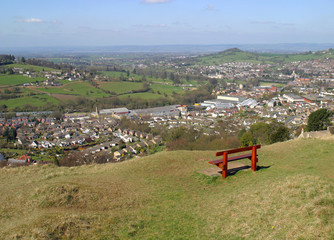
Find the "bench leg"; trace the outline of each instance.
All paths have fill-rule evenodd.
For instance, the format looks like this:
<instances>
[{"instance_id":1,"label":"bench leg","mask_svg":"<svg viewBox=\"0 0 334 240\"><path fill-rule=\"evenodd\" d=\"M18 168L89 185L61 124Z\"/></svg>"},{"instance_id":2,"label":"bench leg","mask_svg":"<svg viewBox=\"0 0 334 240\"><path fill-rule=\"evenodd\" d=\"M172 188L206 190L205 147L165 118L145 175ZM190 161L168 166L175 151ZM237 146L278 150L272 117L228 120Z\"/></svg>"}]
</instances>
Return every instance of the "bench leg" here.
<instances>
[{"instance_id":1,"label":"bench leg","mask_svg":"<svg viewBox=\"0 0 334 240\"><path fill-rule=\"evenodd\" d=\"M228 154L224 152L223 156L223 160L222 173L222 177L225 178L228 176L228 168L227 164Z\"/></svg>"},{"instance_id":2,"label":"bench leg","mask_svg":"<svg viewBox=\"0 0 334 240\"><path fill-rule=\"evenodd\" d=\"M253 171L256 171L257 169L256 162L257 164L257 149L254 147L253 146L252 152L251 165L252 165L251 167Z\"/></svg>"}]
</instances>

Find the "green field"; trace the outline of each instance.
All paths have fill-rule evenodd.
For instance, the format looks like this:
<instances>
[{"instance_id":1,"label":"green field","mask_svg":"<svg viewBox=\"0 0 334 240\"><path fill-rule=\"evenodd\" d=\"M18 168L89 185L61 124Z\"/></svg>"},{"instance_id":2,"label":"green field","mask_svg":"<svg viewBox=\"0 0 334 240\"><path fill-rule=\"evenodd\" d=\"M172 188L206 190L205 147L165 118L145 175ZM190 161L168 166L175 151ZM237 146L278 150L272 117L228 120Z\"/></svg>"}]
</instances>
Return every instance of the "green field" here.
<instances>
[{"instance_id":1,"label":"green field","mask_svg":"<svg viewBox=\"0 0 334 240\"><path fill-rule=\"evenodd\" d=\"M115 80L120 80L118 79L122 76L129 79L129 80L134 81L142 81L143 77L143 76L131 73L130 74L128 78L126 72L122 72L106 71L102 71L102 74L110 77ZM159 78L149 77L150 76L145 76L145 77L148 82L157 83L172 83L172 81L168 79L162 80L164 79Z\"/></svg>"},{"instance_id":2,"label":"green field","mask_svg":"<svg viewBox=\"0 0 334 240\"><path fill-rule=\"evenodd\" d=\"M164 96L165 95L161 95L150 92L146 92L142 93L137 93L127 94L119 96L119 97L123 99L126 98L130 97L131 98L140 98L145 100L156 99Z\"/></svg>"},{"instance_id":3,"label":"green field","mask_svg":"<svg viewBox=\"0 0 334 240\"><path fill-rule=\"evenodd\" d=\"M115 81L117 82L112 82L102 83L100 86L101 88L109 91L114 92L117 94L122 94L133 91L134 90L138 90L143 88L143 83L132 82L120 81Z\"/></svg>"},{"instance_id":4,"label":"green field","mask_svg":"<svg viewBox=\"0 0 334 240\"><path fill-rule=\"evenodd\" d=\"M151 84L151 89L155 91L153 92L158 92L158 91L162 94L172 95L174 93L172 92L178 93L182 93L185 91L181 88L183 87L178 87L171 85L154 84L152 86Z\"/></svg>"},{"instance_id":5,"label":"green field","mask_svg":"<svg viewBox=\"0 0 334 240\"><path fill-rule=\"evenodd\" d=\"M218 177L208 177L196 172L213 166L207 163L215 156L213 151L188 151L162 152L143 158L137 158L120 163L74 167L33 166L8 169L0 169L0 239L201 239L334 239L334 140L301 139L262 147L258 152L260 171L242 171L225 179Z\"/></svg>"},{"instance_id":6,"label":"green field","mask_svg":"<svg viewBox=\"0 0 334 240\"><path fill-rule=\"evenodd\" d=\"M282 87L286 86L286 84L271 82L260 82L260 86L272 86L273 85L277 87Z\"/></svg>"},{"instance_id":7,"label":"green field","mask_svg":"<svg viewBox=\"0 0 334 240\"><path fill-rule=\"evenodd\" d=\"M151 84L150 87L153 90L146 93L140 93L126 94L125 96L131 95L129 96L134 97L143 97L144 99L157 98L161 95L167 94L168 95L172 95L173 92L178 93L183 93L183 88L170 85L155 84ZM143 88L143 83L129 82L123 81L121 82L111 82L103 83L99 86L102 88L109 91L114 92L117 94L122 94L127 93L133 91L139 90Z\"/></svg>"},{"instance_id":8,"label":"green field","mask_svg":"<svg viewBox=\"0 0 334 240\"><path fill-rule=\"evenodd\" d=\"M105 97L110 96L101 90L93 86L89 83L80 81L81 82L72 82L65 85L61 87L48 87L36 88L37 90L48 93L55 94L60 94L79 95L89 97Z\"/></svg>"},{"instance_id":9,"label":"green field","mask_svg":"<svg viewBox=\"0 0 334 240\"><path fill-rule=\"evenodd\" d=\"M6 68L22 68L26 71L32 71L36 72L47 71L51 72L52 71L57 71L61 72L61 70L57 69L56 69L45 67L38 66L26 64L20 64L14 63L16 64L10 64L1 66L1 67Z\"/></svg>"},{"instance_id":10,"label":"green field","mask_svg":"<svg viewBox=\"0 0 334 240\"><path fill-rule=\"evenodd\" d=\"M106 71L102 71L102 74L110 77L115 80L120 78L121 76L126 77L127 77L127 73L125 72ZM129 76L129 78L131 78L135 81L141 81L142 78L143 77L136 74L132 74L132 72Z\"/></svg>"},{"instance_id":11,"label":"green field","mask_svg":"<svg viewBox=\"0 0 334 240\"><path fill-rule=\"evenodd\" d=\"M37 107L42 107L51 103L53 104L57 104L59 102L56 99L46 94L36 94L38 95L30 96L25 96L18 98L11 99L5 100L0 100L0 105L6 105L9 109L13 109L17 107L24 107L25 105L29 105Z\"/></svg>"},{"instance_id":12,"label":"green field","mask_svg":"<svg viewBox=\"0 0 334 240\"><path fill-rule=\"evenodd\" d=\"M185 91L180 87L176 87L171 85L153 84L150 85L151 91L140 93L132 93L126 94L126 93L139 90L143 88L143 83L139 82L118 81L108 82L102 82L96 87L85 81L77 81L71 82L67 80L59 80L63 85L58 87L46 86L45 87L39 86L21 87L18 96L20 97L7 100L1 100L0 104L5 104L8 108L8 110L13 110L17 107L23 107L28 104L37 107L42 107L46 104L52 103L56 104L60 101L66 101L71 98L80 96L84 97L95 98L109 97L115 94L120 95L121 98L131 97L132 98L141 98L146 100L155 99L168 96L172 96L173 92L178 93L182 93ZM19 75L0 75L0 87L5 91L4 89L10 89L14 86L21 85L28 82L42 81L45 79L39 78L30 78ZM110 91L110 93L104 92L106 91Z\"/></svg>"},{"instance_id":13,"label":"green field","mask_svg":"<svg viewBox=\"0 0 334 240\"><path fill-rule=\"evenodd\" d=\"M10 86L21 85L25 83L32 83L38 81L45 81L45 78L38 77L34 78L30 78L25 76L19 75L0 75L0 86Z\"/></svg>"}]
</instances>

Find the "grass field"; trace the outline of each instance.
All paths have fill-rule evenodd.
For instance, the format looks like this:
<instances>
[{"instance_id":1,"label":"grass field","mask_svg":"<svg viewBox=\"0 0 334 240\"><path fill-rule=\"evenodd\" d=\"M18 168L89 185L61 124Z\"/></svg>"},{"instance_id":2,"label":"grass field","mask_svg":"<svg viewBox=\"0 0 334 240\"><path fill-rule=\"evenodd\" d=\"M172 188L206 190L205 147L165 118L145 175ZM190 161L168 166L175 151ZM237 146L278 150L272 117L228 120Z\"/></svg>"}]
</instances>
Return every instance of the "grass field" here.
<instances>
[{"instance_id":1,"label":"grass field","mask_svg":"<svg viewBox=\"0 0 334 240\"><path fill-rule=\"evenodd\" d=\"M170 85L154 84L152 86L151 84L151 89L155 91L155 92L159 92L158 91L162 94L165 94L170 95L174 92L177 93L181 93L185 91L181 88L183 87L178 87Z\"/></svg>"},{"instance_id":2,"label":"grass field","mask_svg":"<svg viewBox=\"0 0 334 240\"><path fill-rule=\"evenodd\" d=\"M30 83L38 81L45 81L45 78L39 77L34 78L30 78L25 76L19 75L1 75L0 73L0 86L10 86L21 85L25 83Z\"/></svg>"},{"instance_id":3,"label":"grass field","mask_svg":"<svg viewBox=\"0 0 334 240\"><path fill-rule=\"evenodd\" d=\"M123 99L126 98L130 97L131 98L140 98L145 100L156 99L164 96L165 95L160 95L155 93L149 92L145 92L143 93L137 93L127 94L119 96L119 98Z\"/></svg>"},{"instance_id":4,"label":"grass field","mask_svg":"<svg viewBox=\"0 0 334 240\"><path fill-rule=\"evenodd\" d=\"M51 103L56 104L58 103L58 100L46 94L36 94L38 95L30 96L25 96L18 98L11 99L5 100L0 100L0 105L5 104L9 109L13 109L17 107L23 107L28 104L29 105L37 107L41 107L43 106Z\"/></svg>"},{"instance_id":5,"label":"grass field","mask_svg":"<svg viewBox=\"0 0 334 240\"><path fill-rule=\"evenodd\" d=\"M260 82L260 86L272 86L273 85L277 87L282 87L286 86L286 84L271 82Z\"/></svg>"},{"instance_id":6,"label":"grass field","mask_svg":"<svg viewBox=\"0 0 334 240\"><path fill-rule=\"evenodd\" d=\"M143 83L131 82L119 81L115 81L117 82L113 82L101 83L100 86L102 88L109 91L114 92L117 94L121 94L129 92L134 90L138 90L143 88Z\"/></svg>"},{"instance_id":7,"label":"grass field","mask_svg":"<svg viewBox=\"0 0 334 240\"><path fill-rule=\"evenodd\" d=\"M125 72L106 71L102 71L102 74L110 77L114 79L119 79L121 76L126 77L127 77L127 73ZM142 78L142 76L136 74L132 74L132 72L129 76L129 78L131 78L136 81L140 81Z\"/></svg>"},{"instance_id":8,"label":"grass field","mask_svg":"<svg viewBox=\"0 0 334 240\"><path fill-rule=\"evenodd\" d=\"M120 76L127 77L127 74L124 72L105 71L104 71L102 71L102 74L111 77L112 79L119 80ZM153 77L145 76L146 80L153 83L162 83L160 82L167 83L172 83L172 81L168 79L157 78ZM131 73L130 72L129 79L133 79L133 81L141 81L143 78L143 76Z\"/></svg>"},{"instance_id":9,"label":"grass field","mask_svg":"<svg viewBox=\"0 0 334 240\"><path fill-rule=\"evenodd\" d=\"M151 99L155 99L161 97L162 97L166 94L168 96L172 95L173 92L177 93L181 93L185 91L180 87L169 85L155 84L151 84L150 87L153 90L148 92L142 93L135 93L127 94L120 96L120 97L124 98L129 96L133 98ZM117 94L123 94L132 91L138 90L143 88L143 83L120 81L122 82L108 82L106 83L104 82L100 84L100 87L104 89L109 91L114 92Z\"/></svg>"},{"instance_id":10,"label":"grass field","mask_svg":"<svg viewBox=\"0 0 334 240\"><path fill-rule=\"evenodd\" d=\"M62 86L54 87L31 86L27 87L20 87L19 98L15 98L7 100L1 100L0 104L4 104L11 110L17 107L23 107L27 104L38 107L51 103L57 104L61 101L73 100L79 97L100 98L113 96L113 94L109 94L101 90L107 90L116 94L119 94L121 98L125 98L129 96L132 98L141 98L147 100L161 98L159 97L171 96L173 92L177 93L181 93L185 91L180 87L176 87L171 85L154 84L150 85L151 89L149 92L124 94L125 93L138 90L143 88L143 83L122 81L104 82L99 82L98 87L92 86L88 81L79 81L71 82L67 80L61 80ZM18 75L0 75L0 91L4 91L6 88L11 90L14 86L29 82L42 81L45 79L39 78L30 78ZM30 96L32 92L35 96Z\"/></svg>"},{"instance_id":11,"label":"grass field","mask_svg":"<svg viewBox=\"0 0 334 240\"><path fill-rule=\"evenodd\" d=\"M35 88L40 91L53 94L62 94L77 95L81 95L87 97L104 97L110 96L101 90L91 85L90 83L86 82L78 81L80 82L72 82L60 87L49 87Z\"/></svg>"},{"instance_id":12,"label":"grass field","mask_svg":"<svg viewBox=\"0 0 334 240\"><path fill-rule=\"evenodd\" d=\"M309 139L291 141L262 147L259 151L259 165L265 167L256 172L244 171L224 179L220 177L208 177L197 173L198 170L213 167L208 163L215 153L211 151L186 151L162 152L143 158L137 158L120 163L67 168L48 166L35 166L10 169L0 169L0 225L0 238L5 239L334 239L334 140L319 140Z\"/></svg>"},{"instance_id":13,"label":"grass field","mask_svg":"<svg viewBox=\"0 0 334 240\"><path fill-rule=\"evenodd\" d=\"M20 64L14 63L16 64L10 64L2 66L2 67L9 68L22 68L26 71L29 71L40 72L44 70L45 71L49 71L49 72L53 71L57 71L61 72L61 70L57 69L50 68L38 66L26 64Z\"/></svg>"}]
</instances>

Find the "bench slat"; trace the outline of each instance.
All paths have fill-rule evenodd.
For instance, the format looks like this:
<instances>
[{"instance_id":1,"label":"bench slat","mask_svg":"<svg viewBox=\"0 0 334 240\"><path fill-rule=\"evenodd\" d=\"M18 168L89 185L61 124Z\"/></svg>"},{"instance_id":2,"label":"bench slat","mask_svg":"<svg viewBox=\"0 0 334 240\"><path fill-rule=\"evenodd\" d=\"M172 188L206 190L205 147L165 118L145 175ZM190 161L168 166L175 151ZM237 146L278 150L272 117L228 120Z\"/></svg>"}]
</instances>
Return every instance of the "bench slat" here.
<instances>
[{"instance_id":1,"label":"bench slat","mask_svg":"<svg viewBox=\"0 0 334 240\"><path fill-rule=\"evenodd\" d=\"M256 145L252 146L242 148L234 149L233 149L217 152L216 151L216 156L221 156L225 153L223 152L227 152L229 154L240 152L247 151L251 151L253 148L254 147L257 149L261 148L261 145Z\"/></svg>"},{"instance_id":2,"label":"bench slat","mask_svg":"<svg viewBox=\"0 0 334 240\"><path fill-rule=\"evenodd\" d=\"M249 154L240 155L238 156L228 157L228 163L230 161L234 161L246 158L251 158L252 157L252 153L247 153Z\"/></svg>"},{"instance_id":3,"label":"bench slat","mask_svg":"<svg viewBox=\"0 0 334 240\"><path fill-rule=\"evenodd\" d=\"M252 157L252 153L247 153L249 154L245 154L237 156L228 157L228 162L233 161L239 160L241 159L250 158ZM217 159L219 160L215 160L208 162L211 164L217 165L218 164L223 162L223 159Z\"/></svg>"}]
</instances>

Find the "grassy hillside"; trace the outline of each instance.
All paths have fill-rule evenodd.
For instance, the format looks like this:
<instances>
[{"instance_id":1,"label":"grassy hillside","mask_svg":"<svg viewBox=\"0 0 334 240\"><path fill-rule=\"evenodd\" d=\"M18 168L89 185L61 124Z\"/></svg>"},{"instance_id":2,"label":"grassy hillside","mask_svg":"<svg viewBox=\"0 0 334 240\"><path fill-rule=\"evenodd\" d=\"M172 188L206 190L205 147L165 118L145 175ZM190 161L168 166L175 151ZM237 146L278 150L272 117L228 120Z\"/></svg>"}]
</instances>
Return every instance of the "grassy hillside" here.
<instances>
[{"instance_id":1,"label":"grassy hillside","mask_svg":"<svg viewBox=\"0 0 334 240\"><path fill-rule=\"evenodd\" d=\"M9 111L16 111L16 108L24 109L26 104L28 104L34 107L40 107L48 103L58 104L57 103L82 97L93 99L112 97L118 95L122 98L132 97L133 98L141 98L146 100L150 100L165 97L172 97L175 92L181 94L185 92L182 87L155 83L150 85L151 90L149 92L131 93L131 91L138 91L144 87L142 82L117 81L107 82L98 82L98 86L93 86L89 81L75 81L71 82L67 80L60 80L58 81L64 85L55 87L49 86L35 86L23 87L22 84L27 83L42 82L46 80L41 77L31 78L20 75L8 75L0 74L0 94L4 93L8 90L12 92L14 88L19 87L19 93L17 93L16 98L0 100L0 105L6 105ZM102 91L106 90L111 92Z\"/></svg>"},{"instance_id":2,"label":"grassy hillside","mask_svg":"<svg viewBox=\"0 0 334 240\"><path fill-rule=\"evenodd\" d=\"M60 168L49 166L37 166L8 169L0 169L0 239L334 239L334 140L315 140L309 139L285 142L263 147L259 151L259 165L267 167L256 172L244 171L225 179L198 174L197 170L213 167L206 162L213 158L214 153L210 151L187 151L163 152L143 158L139 158L115 164L96 165L66 168Z\"/></svg>"},{"instance_id":3,"label":"grassy hillside","mask_svg":"<svg viewBox=\"0 0 334 240\"><path fill-rule=\"evenodd\" d=\"M285 63L297 61L303 61L308 60L330 58L334 58L334 50L329 50L317 52L310 52L298 54L285 54L263 53L256 53L252 52L242 51L238 49L228 49L228 50L221 52L217 54L212 54L195 58L197 64L206 65L214 65L231 62L239 62L262 63L266 64L281 63Z\"/></svg>"}]
</instances>

